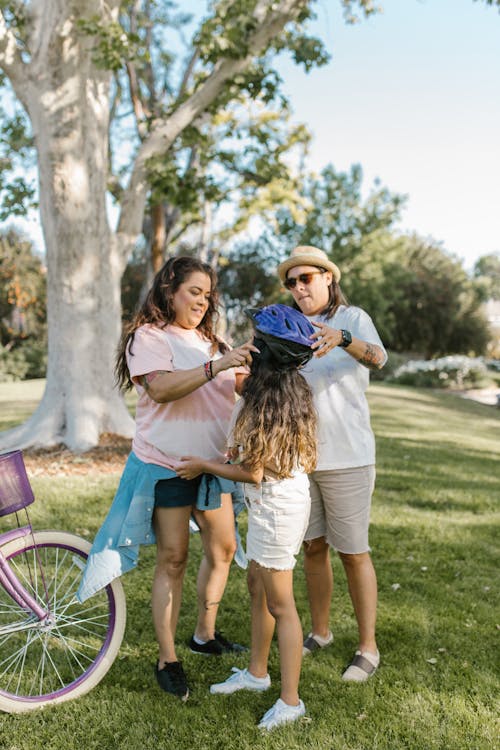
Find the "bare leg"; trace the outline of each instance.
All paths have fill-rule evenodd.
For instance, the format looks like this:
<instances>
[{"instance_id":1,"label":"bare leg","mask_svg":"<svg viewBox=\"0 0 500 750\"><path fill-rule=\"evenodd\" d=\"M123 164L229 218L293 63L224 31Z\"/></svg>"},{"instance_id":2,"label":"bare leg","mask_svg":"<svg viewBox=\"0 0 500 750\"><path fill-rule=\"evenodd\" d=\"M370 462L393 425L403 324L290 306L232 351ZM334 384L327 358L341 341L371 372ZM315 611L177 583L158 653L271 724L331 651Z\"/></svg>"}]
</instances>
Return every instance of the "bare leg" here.
<instances>
[{"instance_id":1,"label":"bare leg","mask_svg":"<svg viewBox=\"0 0 500 750\"><path fill-rule=\"evenodd\" d=\"M157 542L157 557L152 590L152 609L153 621L159 648L159 663L177 661L174 642L182 596L182 585L187 562L189 535L189 519L191 511L191 506L175 508L156 508L154 514L154 526Z\"/></svg>"},{"instance_id":2,"label":"bare leg","mask_svg":"<svg viewBox=\"0 0 500 750\"><path fill-rule=\"evenodd\" d=\"M261 575L265 590L268 609L276 621L280 659L281 685L281 699L288 705L297 706L299 702L298 688L301 668L303 634L295 603L293 591L293 570L276 570L261 568Z\"/></svg>"},{"instance_id":3,"label":"bare leg","mask_svg":"<svg viewBox=\"0 0 500 750\"><path fill-rule=\"evenodd\" d=\"M375 636L375 632L377 601L377 584L376 575L370 555L366 552L361 554L349 554L339 553L345 569L351 598L358 625L359 635L359 650L377 653L377 646Z\"/></svg>"},{"instance_id":4,"label":"bare leg","mask_svg":"<svg viewBox=\"0 0 500 750\"><path fill-rule=\"evenodd\" d=\"M247 581L251 599L251 649L249 671L254 677L266 677L268 669L268 660L270 648L275 626L275 620L269 611L267 604L264 585L261 573L262 568L253 561L250 561Z\"/></svg>"},{"instance_id":5,"label":"bare leg","mask_svg":"<svg viewBox=\"0 0 500 750\"><path fill-rule=\"evenodd\" d=\"M333 590L333 573L330 558L329 546L324 536L304 543L304 566L307 590L310 608L312 624L311 630L313 634L326 638L329 633L329 626L330 608Z\"/></svg>"},{"instance_id":6,"label":"bare leg","mask_svg":"<svg viewBox=\"0 0 500 750\"><path fill-rule=\"evenodd\" d=\"M195 518L200 528L204 554L198 574L197 584L198 604L198 618L195 630L195 635L202 640L207 641L214 638L217 612L226 584L230 566L236 550L234 519L231 494L222 494L221 499L221 505L217 510L203 511L194 511Z\"/></svg>"}]
</instances>

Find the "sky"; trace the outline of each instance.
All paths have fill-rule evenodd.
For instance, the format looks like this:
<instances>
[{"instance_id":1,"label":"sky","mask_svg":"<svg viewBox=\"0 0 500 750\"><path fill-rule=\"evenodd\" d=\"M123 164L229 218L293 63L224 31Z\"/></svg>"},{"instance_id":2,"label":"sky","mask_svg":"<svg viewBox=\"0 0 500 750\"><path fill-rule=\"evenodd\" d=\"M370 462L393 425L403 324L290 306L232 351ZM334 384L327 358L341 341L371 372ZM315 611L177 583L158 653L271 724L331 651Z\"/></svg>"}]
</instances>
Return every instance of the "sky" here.
<instances>
[{"instance_id":1,"label":"sky","mask_svg":"<svg viewBox=\"0 0 500 750\"><path fill-rule=\"evenodd\" d=\"M384 12L353 26L345 25L338 2L319 0L316 7L318 17L316 27L333 59L326 67L302 74L292 63L279 64L286 91L290 97L295 119L308 125L314 136L309 164L317 171L330 162L343 171L356 162L362 166L366 191L377 177L392 191L408 195L408 202L399 227L439 241L445 249L458 257L469 271L480 256L500 251L500 12L482 2L470 0L378 0Z\"/></svg>"}]
</instances>

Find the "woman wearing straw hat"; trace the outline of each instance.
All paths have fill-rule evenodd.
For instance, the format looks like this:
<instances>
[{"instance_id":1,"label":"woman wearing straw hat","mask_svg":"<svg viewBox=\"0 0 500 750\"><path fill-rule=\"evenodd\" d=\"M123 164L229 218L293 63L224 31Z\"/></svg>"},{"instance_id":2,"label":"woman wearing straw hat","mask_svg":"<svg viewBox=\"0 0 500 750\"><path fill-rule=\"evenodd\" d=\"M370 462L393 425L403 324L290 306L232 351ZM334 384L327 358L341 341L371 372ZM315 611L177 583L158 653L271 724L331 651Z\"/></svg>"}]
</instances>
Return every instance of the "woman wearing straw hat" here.
<instances>
[{"instance_id":1,"label":"woman wearing straw hat","mask_svg":"<svg viewBox=\"0 0 500 750\"><path fill-rule=\"evenodd\" d=\"M321 249L310 246L298 246L278 268L279 278L292 295L296 307L304 313L317 329L314 338L315 355L302 372L312 389L318 416L318 462L315 471L309 475L312 506L310 520L304 543L304 562L312 622L311 631L304 641L304 656L332 644L333 638L328 621L334 582L329 553L330 547L337 551L344 565L359 632L359 643L353 659L343 674L343 680L361 682L367 680L377 669L380 659L375 636L377 593L376 575L369 552L368 531L371 501L375 479L375 446L365 392L369 382L369 369L380 369L386 362L387 354L370 317L360 308L348 305L339 285L340 270Z\"/></svg>"}]
</instances>

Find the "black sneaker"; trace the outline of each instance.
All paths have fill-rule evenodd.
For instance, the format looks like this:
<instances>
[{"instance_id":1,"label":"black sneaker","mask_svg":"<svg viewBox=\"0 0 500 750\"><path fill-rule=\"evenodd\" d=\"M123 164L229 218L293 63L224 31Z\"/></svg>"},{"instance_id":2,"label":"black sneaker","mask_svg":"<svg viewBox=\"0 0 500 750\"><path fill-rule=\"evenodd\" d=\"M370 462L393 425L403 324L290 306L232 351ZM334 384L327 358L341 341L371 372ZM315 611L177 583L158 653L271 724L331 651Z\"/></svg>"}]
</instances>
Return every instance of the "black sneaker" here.
<instances>
[{"instance_id":1,"label":"black sneaker","mask_svg":"<svg viewBox=\"0 0 500 750\"><path fill-rule=\"evenodd\" d=\"M240 644L228 641L219 631L215 631L215 638L218 642L224 648L224 652L231 653L240 653L249 651L248 647Z\"/></svg>"},{"instance_id":2,"label":"black sneaker","mask_svg":"<svg viewBox=\"0 0 500 750\"><path fill-rule=\"evenodd\" d=\"M214 655L219 656L225 653L230 653L243 652L248 650L246 647L236 643L232 643L222 636L222 634L216 631L215 634L215 638L208 641L203 644L197 643L193 636L189 642L189 648L194 653L205 655Z\"/></svg>"},{"instance_id":3,"label":"black sneaker","mask_svg":"<svg viewBox=\"0 0 500 750\"><path fill-rule=\"evenodd\" d=\"M165 692L178 696L182 701L186 701L189 695L189 690L187 684L186 676L180 661L175 662L165 662L162 669L159 668L159 662L157 662L155 669L156 677L159 685Z\"/></svg>"}]
</instances>

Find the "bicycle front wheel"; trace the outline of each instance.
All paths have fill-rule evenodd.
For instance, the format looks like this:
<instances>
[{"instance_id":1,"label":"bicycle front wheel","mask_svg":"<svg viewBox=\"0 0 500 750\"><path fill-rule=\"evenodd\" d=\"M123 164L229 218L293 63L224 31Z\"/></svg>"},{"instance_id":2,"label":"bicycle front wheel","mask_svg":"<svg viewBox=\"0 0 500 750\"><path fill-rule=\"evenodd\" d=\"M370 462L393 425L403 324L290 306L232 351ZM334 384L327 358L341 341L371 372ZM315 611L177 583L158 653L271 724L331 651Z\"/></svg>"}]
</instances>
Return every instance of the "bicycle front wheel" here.
<instances>
[{"instance_id":1,"label":"bicycle front wheel","mask_svg":"<svg viewBox=\"0 0 500 750\"><path fill-rule=\"evenodd\" d=\"M68 533L53 531L40 531L31 536L16 539L2 546L2 552L21 584L47 612L47 618L41 623L32 613L21 607L0 586L0 710L13 713L30 711L47 704L63 702L80 696L91 690L106 674L116 657L124 634L126 615L125 596L121 582L117 579L84 603L80 603L75 596L91 545L86 540Z\"/></svg>"}]
</instances>

